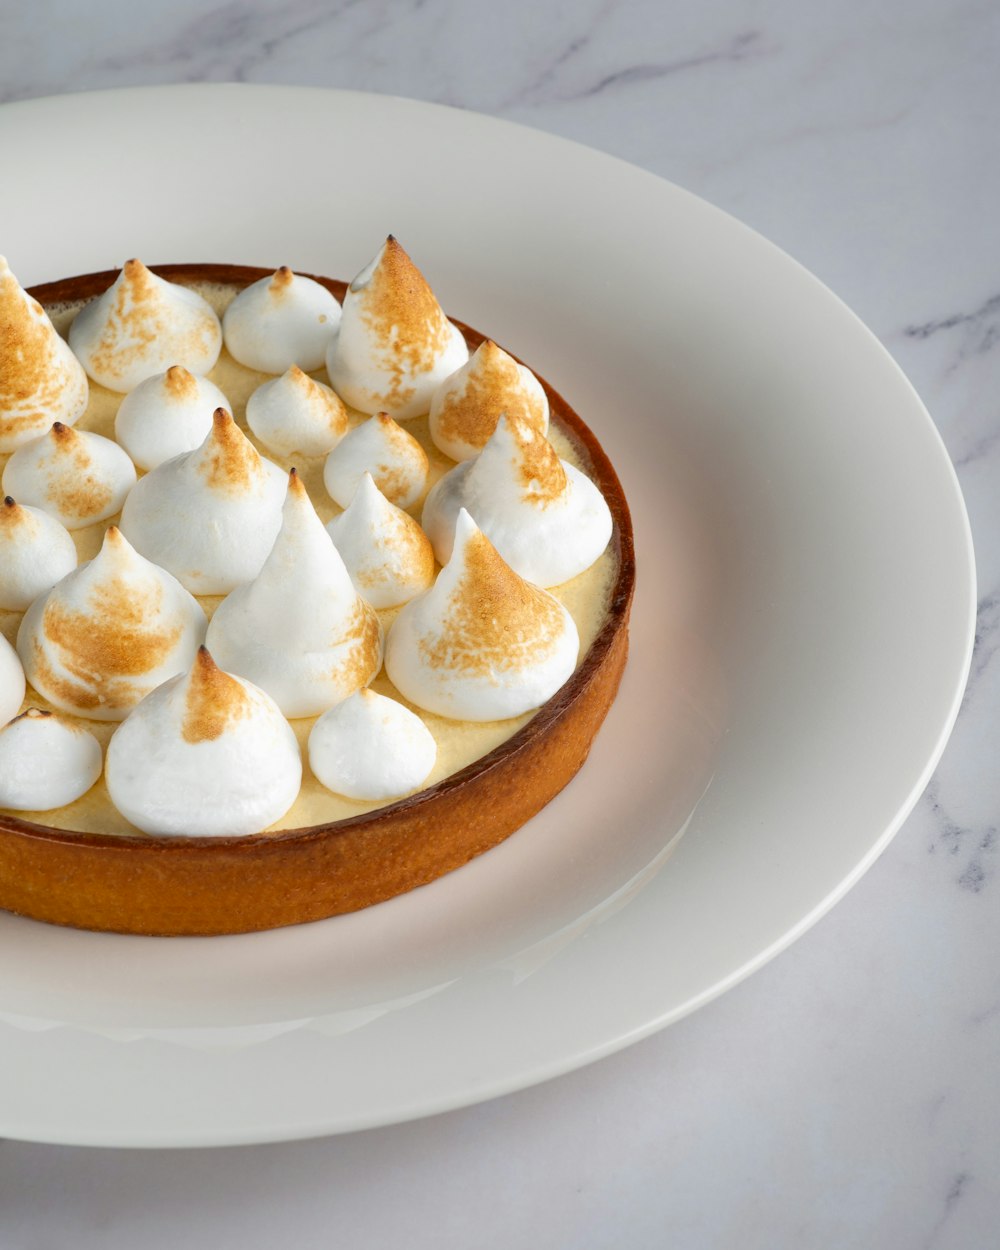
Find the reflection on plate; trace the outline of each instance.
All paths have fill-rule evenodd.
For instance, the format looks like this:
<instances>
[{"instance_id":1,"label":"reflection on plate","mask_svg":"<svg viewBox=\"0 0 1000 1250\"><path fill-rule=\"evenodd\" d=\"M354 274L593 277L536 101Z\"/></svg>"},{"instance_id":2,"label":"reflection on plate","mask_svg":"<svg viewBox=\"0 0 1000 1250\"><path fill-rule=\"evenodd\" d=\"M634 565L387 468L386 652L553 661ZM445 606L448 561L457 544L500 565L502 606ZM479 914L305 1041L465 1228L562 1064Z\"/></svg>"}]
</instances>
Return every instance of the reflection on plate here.
<instances>
[{"instance_id":1,"label":"reflection on plate","mask_svg":"<svg viewBox=\"0 0 1000 1250\"><path fill-rule=\"evenodd\" d=\"M0 108L0 140L34 194L7 207L4 248L25 283L108 267L135 253L148 261L244 259L324 272L351 273L390 229L401 237L453 315L481 326L553 381L596 432L619 471L634 515L639 569L630 669L586 769L549 808L501 847L437 883L369 911L291 930L226 939L158 941L69 932L2 915L0 981L0 1134L66 1142L204 1144L307 1136L408 1119L516 1089L604 1055L695 1009L786 946L845 892L883 848L925 785L955 716L971 649L974 589L968 527L954 475L927 414L891 360L853 315L798 265L733 220L658 178L567 142L463 112L381 97L293 89L209 86L98 93ZM151 201L144 191L165 161L183 160L194 179L211 184L216 151L245 155L226 164L228 193L242 212L212 220L198 203ZM259 153L278 150L311 164L313 195L293 205L258 172ZM82 152L97 129L130 171L109 204ZM465 153L462 185L446 185L422 157L432 143ZM70 235L62 228L66 185L102 208ZM209 152L197 141L209 116L216 139ZM361 171L345 196L341 170ZM497 163L521 176L497 182Z\"/></svg>"}]
</instances>

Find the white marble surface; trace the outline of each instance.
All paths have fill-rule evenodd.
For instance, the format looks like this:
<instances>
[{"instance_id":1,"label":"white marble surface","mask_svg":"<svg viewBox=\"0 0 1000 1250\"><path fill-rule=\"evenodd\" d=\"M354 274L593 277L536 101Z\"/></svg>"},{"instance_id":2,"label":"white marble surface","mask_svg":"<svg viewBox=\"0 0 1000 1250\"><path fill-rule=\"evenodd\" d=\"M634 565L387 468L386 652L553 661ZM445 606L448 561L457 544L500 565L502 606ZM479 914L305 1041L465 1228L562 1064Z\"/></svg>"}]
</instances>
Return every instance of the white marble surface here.
<instances>
[{"instance_id":1,"label":"white marble surface","mask_svg":"<svg viewBox=\"0 0 1000 1250\"><path fill-rule=\"evenodd\" d=\"M1000 649L1000 167L1000 9L977 0L893 0L881 6L765 0L698 6L643 0L489 4L443 0L208 3L204 1L0 4L0 100L139 83L232 79L363 88L449 103L524 122L610 151L670 178L736 214L799 258L856 309L894 353L930 407L958 468L977 540L981 621L970 686L955 734L930 788L883 858L839 906L791 950L725 997L667 1031L597 1065L529 1091L427 1121L324 1141L212 1151L108 1151L0 1143L0 1246L167 1250L189 1243L251 1250L283 1244L711 1248L911 1247L980 1249L1000 1244L1000 973L1000 880L998 876Z\"/></svg>"}]
</instances>

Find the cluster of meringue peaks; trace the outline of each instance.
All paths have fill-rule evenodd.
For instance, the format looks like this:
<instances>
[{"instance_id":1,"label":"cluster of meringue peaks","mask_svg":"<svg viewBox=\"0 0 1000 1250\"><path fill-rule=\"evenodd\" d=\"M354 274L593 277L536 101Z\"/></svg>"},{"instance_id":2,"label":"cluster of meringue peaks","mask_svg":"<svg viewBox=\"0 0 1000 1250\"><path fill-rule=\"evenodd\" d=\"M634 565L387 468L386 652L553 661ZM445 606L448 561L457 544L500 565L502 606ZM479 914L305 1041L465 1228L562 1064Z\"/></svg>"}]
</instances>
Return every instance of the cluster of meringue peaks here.
<instances>
[{"instance_id":1,"label":"cluster of meringue peaks","mask_svg":"<svg viewBox=\"0 0 1000 1250\"><path fill-rule=\"evenodd\" d=\"M382 668L403 699L426 714L479 722L516 718L550 699L575 670L580 642L572 616L548 590L580 574L600 556L611 537L612 515L594 483L559 456L547 438L550 414L545 390L530 371L488 339L473 354L402 247L392 236L348 287L342 307L323 283L283 267L237 294L220 319L202 296L130 259L107 290L76 314L66 342L0 259L0 453L8 452L0 511L0 611L24 612L14 650L0 634L0 807L40 811L75 801L102 773L97 739L66 716L118 722L103 767L112 803L138 829L158 835L243 836L282 818L299 792L303 758L289 718L318 717L307 738L310 767L323 786L352 798L382 802L424 785L436 762L435 738L415 712L369 687ZM323 456L323 484L341 512L324 527L297 471L274 464L239 428L226 395L207 377L224 347L245 368L266 374L247 401L246 422L258 445L286 462ZM122 394L113 440L73 427L88 404L89 381ZM424 415L432 443L456 464L428 491L431 462L405 422ZM120 514L95 557L79 565L71 532ZM54 709L22 708L27 683ZM209 621L194 595L224 595ZM386 636L378 611L397 610ZM331 387L309 376L325 366ZM366 415L353 426L346 405ZM409 513L424 500L420 523Z\"/></svg>"}]
</instances>

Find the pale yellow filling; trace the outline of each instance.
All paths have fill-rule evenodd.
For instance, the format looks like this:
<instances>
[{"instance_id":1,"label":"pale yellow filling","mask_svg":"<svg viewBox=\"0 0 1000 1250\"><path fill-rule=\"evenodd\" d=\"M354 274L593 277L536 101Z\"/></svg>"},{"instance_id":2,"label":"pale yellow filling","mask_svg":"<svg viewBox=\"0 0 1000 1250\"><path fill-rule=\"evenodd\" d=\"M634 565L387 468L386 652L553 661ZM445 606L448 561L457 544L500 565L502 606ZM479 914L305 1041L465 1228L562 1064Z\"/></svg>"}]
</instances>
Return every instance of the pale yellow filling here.
<instances>
[{"instance_id":1,"label":"pale yellow filling","mask_svg":"<svg viewBox=\"0 0 1000 1250\"><path fill-rule=\"evenodd\" d=\"M418 714L434 736L438 749L436 765L425 785L431 785L484 756L515 733L534 713L503 721L476 723L450 720L418 709L403 699L382 670L371 687L398 700ZM225 350L209 376L230 400L234 418L264 455L287 469L295 464L324 523L342 511L327 495L323 483L324 456L284 458L272 452L250 433L245 420L245 404L251 393L272 376L255 372L235 362ZM331 793L316 780L308 766L306 743L315 717L291 721L303 751L303 783L295 804L268 832L336 821L384 806L383 802L361 802ZM582 660L606 617L616 568L615 558L607 551L584 573L551 591L569 609L580 632ZM102 777L90 791L71 805L43 813L14 813L22 818L68 830L114 833L139 833L114 809ZM114 419L122 396L91 382L89 407L76 426L114 439ZM406 422L404 427L425 447L430 463L430 486L455 464L430 441L427 416ZM118 523L117 516L73 533L81 563L97 555L107 526ZM205 284L197 288L220 314L236 293L234 288ZM547 435L561 457L579 467L580 461L569 438L554 424ZM117 724L66 717L92 731L105 749ZM64 335L79 305L49 308L53 323ZM13 644L22 614L0 611L0 629ZM24 705L45 708L52 706L29 688ZM222 597L199 597L199 601L210 617ZM378 612L387 632L399 608ZM352 426L365 419L364 414L349 410ZM422 500L408 511L419 521ZM323 370L311 375L321 382L329 382ZM0 455L0 473L9 457Z\"/></svg>"}]
</instances>

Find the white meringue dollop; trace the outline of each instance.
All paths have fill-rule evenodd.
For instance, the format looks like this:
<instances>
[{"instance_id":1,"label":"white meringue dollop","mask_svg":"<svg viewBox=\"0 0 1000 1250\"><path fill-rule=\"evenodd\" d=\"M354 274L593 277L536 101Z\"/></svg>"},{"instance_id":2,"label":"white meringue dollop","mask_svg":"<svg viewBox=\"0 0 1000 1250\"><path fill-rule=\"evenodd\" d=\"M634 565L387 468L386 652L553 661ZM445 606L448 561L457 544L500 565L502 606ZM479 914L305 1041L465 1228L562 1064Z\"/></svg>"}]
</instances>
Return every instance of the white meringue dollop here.
<instances>
[{"instance_id":1,"label":"white meringue dollop","mask_svg":"<svg viewBox=\"0 0 1000 1250\"><path fill-rule=\"evenodd\" d=\"M385 410L400 421L428 413L435 388L469 357L463 334L447 319L426 280L394 237L390 235L378 254L352 282L346 294L339 329L326 354L327 371L334 389L349 405L367 414Z\"/></svg>"},{"instance_id":2,"label":"white meringue dollop","mask_svg":"<svg viewBox=\"0 0 1000 1250\"><path fill-rule=\"evenodd\" d=\"M5 724L17 715L25 696L26 685L23 667L17 653L4 635L0 634L0 725Z\"/></svg>"},{"instance_id":3,"label":"white meringue dollop","mask_svg":"<svg viewBox=\"0 0 1000 1250\"><path fill-rule=\"evenodd\" d=\"M341 307L331 292L318 282L282 266L273 275L256 281L239 293L226 309L223 319L223 335L228 352L240 363L260 372L279 374L296 364L301 370L314 370L323 367L327 348L341 321Z\"/></svg>"},{"instance_id":4,"label":"white meringue dollop","mask_svg":"<svg viewBox=\"0 0 1000 1250\"><path fill-rule=\"evenodd\" d=\"M587 569L606 549L613 527L610 510L599 490L581 471L559 458L544 436L517 416L502 416L481 454L455 467L436 482L424 504L422 522L440 562L445 563L450 556L457 517L461 508L467 508L505 561L526 580L543 587L559 585Z\"/></svg>"},{"instance_id":5,"label":"white meringue dollop","mask_svg":"<svg viewBox=\"0 0 1000 1250\"><path fill-rule=\"evenodd\" d=\"M78 566L77 550L72 538L63 525L47 512L31 506L18 504L11 496L6 496L0 504L0 609L10 611L24 611L37 596L52 588L59 580Z\"/></svg>"},{"instance_id":6,"label":"white meringue dollop","mask_svg":"<svg viewBox=\"0 0 1000 1250\"><path fill-rule=\"evenodd\" d=\"M407 513L389 502L379 490L370 474L365 472L347 509L327 524L327 530L342 558L358 592L375 608L395 607L429 588L434 579L435 561L431 543L417 522Z\"/></svg>"},{"instance_id":7,"label":"white meringue dollop","mask_svg":"<svg viewBox=\"0 0 1000 1250\"><path fill-rule=\"evenodd\" d=\"M0 453L11 452L24 443L41 435L56 421L72 426L87 408L89 389L86 374L68 345L57 332L40 304L25 292L11 271L4 257L0 256Z\"/></svg>"},{"instance_id":8,"label":"white meringue dollop","mask_svg":"<svg viewBox=\"0 0 1000 1250\"><path fill-rule=\"evenodd\" d=\"M72 803L92 787L102 772L102 754L100 744L91 732L67 722L52 712L31 707L0 730L0 807L22 811L46 811Z\"/></svg>"},{"instance_id":9,"label":"white meringue dollop","mask_svg":"<svg viewBox=\"0 0 1000 1250\"><path fill-rule=\"evenodd\" d=\"M456 461L466 460L482 451L503 413L515 415L526 421L543 435L547 433L549 422L549 405L545 391L532 372L487 338L476 350L467 362L441 384L433 396L429 418L429 429L432 440L439 449Z\"/></svg>"},{"instance_id":10,"label":"white meringue dollop","mask_svg":"<svg viewBox=\"0 0 1000 1250\"><path fill-rule=\"evenodd\" d=\"M139 468L149 471L172 457L193 450L202 443L212 428L213 413L218 408L230 409L229 401L219 388L207 378L197 376L181 365L172 365L165 371L147 378L123 398L115 418L115 437Z\"/></svg>"},{"instance_id":11,"label":"white meringue dollop","mask_svg":"<svg viewBox=\"0 0 1000 1250\"><path fill-rule=\"evenodd\" d=\"M120 511L129 492L136 483L136 469L126 453L113 440L56 422L48 433L21 446L10 458L2 473L3 491L47 512L68 529L78 529L108 518Z\"/></svg>"},{"instance_id":12,"label":"white meringue dollop","mask_svg":"<svg viewBox=\"0 0 1000 1250\"><path fill-rule=\"evenodd\" d=\"M426 489L429 473L428 456L418 441L385 413L379 413L351 429L330 453L324 466L324 484L329 495L342 507L347 508L365 472L370 473L377 487L390 502L403 509L410 507L420 499Z\"/></svg>"},{"instance_id":13,"label":"white meringue dollop","mask_svg":"<svg viewBox=\"0 0 1000 1250\"><path fill-rule=\"evenodd\" d=\"M389 631L385 660L387 676L406 699L423 709L448 717L478 722L505 719L535 709L556 693L574 671L579 651L579 635L571 614L552 595L522 579L506 564L464 508L457 521L453 553L431 589L404 605Z\"/></svg>"},{"instance_id":14,"label":"white meringue dollop","mask_svg":"<svg viewBox=\"0 0 1000 1250\"><path fill-rule=\"evenodd\" d=\"M164 371L177 362L199 376L210 371L218 359L222 344L221 323L209 304L192 289L156 276L137 259L128 260L110 288L85 306L74 319L69 329L69 344L92 380L113 391L129 392L147 378Z\"/></svg>"},{"instance_id":15,"label":"white meringue dollop","mask_svg":"<svg viewBox=\"0 0 1000 1250\"><path fill-rule=\"evenodd\" d=\"M51 590L34 601L23 618L17 635L17 648L29 683L57 709L104 722L123 719L149 691L190 665L206 630L205 612L172 575L136 553L117 528L110 527L97 556L63 578Z\"/></svg>"},{"instance_id":16,"label":"white meringue dollop","mask_svg":"<svg viewBox=\"0 0 1000 1250\"><path fill-rule=\"evenodd\" d=\"M382 664L382 629L376 611L358 595L341 558L325 530L296 471L291 470L282 524L272 549L255 580L237 587L217 608L209 627L206 643L222 668L245 676L270 694L286 717L316 716L370 682Z\"/></svg>"},{"instance_id":17,"label":"white meringue dollop","mask_svg":"<svg viewBox=\"0 0 1000 1250\"><path fill-rule=\"evenodd\" d=\"M162 684L142 701L111 737L104 771L111 801L126 819L145 833L170 836L241 836L259 832L285 814L298 794L302 771L301 753L294 733L271 698L248 681L219 669L206 649L200 648L190 670Z\"/></svg>"},{"instance_id":18,"label":"white meringue dollop","mask_svg":"<svg viewBox=\"0 0 1000 1250\"><path fill-rule=\"evenodd\" d=\"M328 387L316 381L296 365L292 365L282 376L261 385L249 397L246 407L247 424L258 439L270 449L285 457L298 453L309 456L326 454L336 446L347 432L349 423L346 409L340 398Z\"/></svg>"},{"instance_id":19,"label":"white meringue dollop","mask_svg":"<svg viewBox=\"0 0 1000 1250\"><path fill-rule=\"evenodd\" d=\"M214 414L212 428L200 447L163 463L141 479L127 498L121 520L122 531L138 551L173 574L193 594L224 594L257 576L279 531L286 483L285 471L259 454L226 410L219 408Z\"/></svg>"},{"instance_id":20,"label":"white meringue dollop","mask_svg":"<svg viewBox=\"0 0 1000 1250\"><path fill-rule=\"evenodd\" d=\"M396 799L415 790L426 780L436 761L437 747L433 736L418 716L396 701L368 689L361 689L318 719L308 735L308 758L313 772L325 788L350 798L371 801Z\"/></svg>"}]
</instances>

